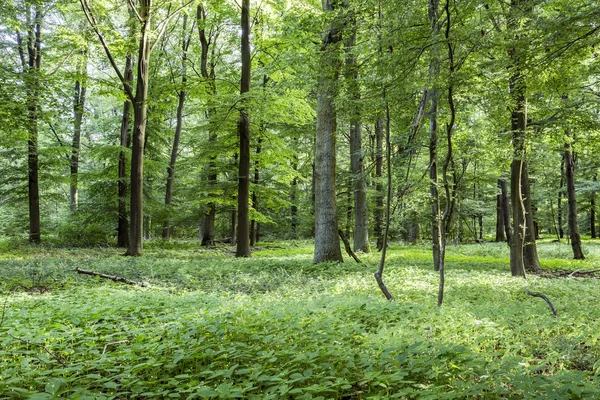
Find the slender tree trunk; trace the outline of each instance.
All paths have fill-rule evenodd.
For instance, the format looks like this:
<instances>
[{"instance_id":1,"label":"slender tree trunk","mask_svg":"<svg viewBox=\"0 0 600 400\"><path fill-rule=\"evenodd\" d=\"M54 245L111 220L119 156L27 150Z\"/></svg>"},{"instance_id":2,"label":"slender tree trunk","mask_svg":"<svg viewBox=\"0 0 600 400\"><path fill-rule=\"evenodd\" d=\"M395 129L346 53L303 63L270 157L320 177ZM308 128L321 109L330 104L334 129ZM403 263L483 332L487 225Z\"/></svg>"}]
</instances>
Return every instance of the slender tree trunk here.
<instances>
[{"instance_id":1,"label":"slender tree trunk","mask_svg":"<svg viewBox=\"0 0 600 400\"><path fill-rule=\"evenodd\" d=\"M502 242L506 241L505 232L503 213L502 195L497 193L496 198L496 231L495 242Z\"/></svg>"},{"instance_id":2,"label":"slender tree trunk","mask_svg":"<svg viewBox=\"0 0 600 400\"><path fill-rule=\"evenodd\" d=\"M560 182L557 199L557 209L558 231L559 240L564 238L563 221L563 208L562 203L563 193L565 182L564 183L565 171L565 162L564 153L561 161Z\"/></svg>"},{"instance_id":3,"label":"slender tree trunk","mask_svg":"<svg viewBox=\"0 0 600 400\"><path fill-rule=\"evenodd\" d=\"M524 250L524 259L525 267L528 272L540 272L541 268L537 251L536 240L536 229L534 221L533 209L531 201L530 183L528 173L527 163L524 161L521 178L522 178L521 184L522 190L523 202L525 210L525 220L526 224Z\"/></svg>"},{"instance_id":4,"label":"slender tree trunk","mask_svg":"<svg viewBox=\"0 0 600 400\"><path fill-rule=\"evenodd\" d=\"M169 240L171 233L170 207L172 203L175 167L179 150L179 146L183 122L183 112L186 96L186 86L187 78L186 74L187 56L187 52L190 41L187 37L187 15L183 14L182 41L182 59L181 72L182 70L181 84L182 88L178 93L178 105L176 115L176 127L172 145L170 161L167 170L167 180L165 198L165 204L168 214L163 226L162 236L164 240Z\"/></svg>"},{"instance_id":5,"label":"slender tree trunk","mask_svg":"<svg viewBox=\"0 0 600 400\"><path fill-rule=\"evenodd\" d=\"M591 193L590 198L590 228L591 238L593 239L597 237L596 232L596 193L594 189ZM597 173L595 173L593 179L593 180L596 184L597 181Z\"/></svg>"},{"instance_id":6,"label":"slender tree trunk","mask_svg":"<svg viewBox=\"0 0 600 400\"><path fill-rule=\"evenodd\" d=\"M255 246L256 242L259 240L259 236L258 232L259 228L256 220L252 218L250 226L250 246ZM253 183L256 187L258 186L260 177L259 164L258 160L256 160L254 164L254 176ZM255 189L252 193L252 207L254 208L255 212L258 211L259 204L258 203L258 197ZM258 158L262 150L261 143L262 141L260 137L258 139L256 150L257 159Z\"/></svg>"},{"instance_id":7,"label":"slender tree trunk","mask_svg":"<svg viewBox=\"0 0 600 400\"><path fill-rule=\"evenodd\" d=\"M216 37L207 36L206 25L207 14L202 4L197 7L197 23L201 48L201 58L200 71L203 78L206 83L207 91L209 98L209 103L213 102L216 94L215 69L215 59L214 54ZM203 224L202 246L214 246L215 226L216 206L214 202L209 202L207 206ZM209 132L208 141L210 147L214 147L217 140L217 134L210 120L215 113L214 107L211 104L206 111L206 119L209 120ZM208 165L208 174L207 178L209 187L213 187L217 184L216 156L210 155ZM209 54L212 48L212 58L209 64Z\"/></svg>"},{"instance_id":8,"label":"slender tree trunk","mask_svg":"<svg viewBox=\"0 0 600 400\"><path fill-rule=\"evenodd\" d=\"M336 18L324 32L320 55L319 68L320 74L317 95L317 119L315 161L315 238L314 263L330 261L343 261L338 235L338 225L336 208L335 177L336 154L335 150L336 126L336 113L334 101L337 96L337 80L340 66L338 51L338 45L341 39L340 22ZM323 0L323 11L326 13L334 11L331 0Z\"/></svg>"},{"instance_id":9,"label":"slender tree trunk","mask_svg":"<svg viewBox=\"0 0 600 400\"><path fill-rule=\"evenodd\" d=\"M437 86L437 81L439 74L439 62L437 45L432 46L432 57L429 67L429 76L434 86L429 90L430 102L429 112L430 120L429 155L429 165L431 209L432 248L434 269L436 271L440 271L441 243L440 218L441 218L439 193L438 188L439 183L438 176L437 158L438 134L438 104L439 92ZM428 11L431 34L434 41L437 40L441 27L439 11L439 0L428 0Z\"/></svg>"},{"instance_id":10,"label":"slender tree trunk","mask_svg":"<svg viewBox=\"0 0 600 400\"><path fill-rule=\"evenodd\" d=\"M248 202L249 198L250 166L250 121L247 106L242 105L238 124L238 131L240 143L239 152L239 172L238 177L239 181L238 188L238 223L237 240L236 257L249 257L251 254L249 240L249 207ZM241 52L242 66L240 94L243 96L250 91L250 70L251 66L250 53L250 45L249 0L242 0L241 35Z\"/></svg>"},{"instance_id":11,"label":"slender tree trunk","mask_svg":"<svg viewBox=\"0 0 600 400\"><path fill-rule=\"evenodd\" d=\"M511 229L510 218L510 206L508 198L508 192L507 183L505 179L498 179L498 185L501 191L502 205L502 209L503 223L505 231L506 240L509 245L512 237Z\"/></svg>"},{"instance_id":12,"label":"slender tree trunk","mask_svg":"<svg viewBox=\"0 0 600 400\"><path fill-rule=\"evenodd\" d=\"M383 118L380 114L375 121L375 140L376 144L375 151L375 182L376 180L375 189L376 193L375 202L375 226L376 246L377 250L381 250L383 243L383 217L384 197L382 180L383 178L383 140L384 122Z\"/></svg>"},{"instance_id":13,"label":"slender tree trunk","mask_svg":"<svg viewBox=\"0 0 600 400\"><path fill-rule=\"evenodd\" d=\"M142 19L142 25L139 46L136 91L133 107L134 111L134 126L132 142L132 152L130 186L130 230L129 245L126 255L133 256L140 256L143 252L143 158L147 117L147 105L149 80L150 38L150 12L153 0L140 0L139 13Z\"/></svg>"},{"instance_id":14,"label":"slender tree trunk","mask_svg":"<svg viewBox=\"0 0 600 400\"><path fill-rule=\"evenodd\" d=\"M75 212L78 207L78 172L81 137L81 132L86 94L87 56L84 51L83 57L85 61L79 66L78 71L79 76L75 83L73 112L74 116L73 136L72 145L72 152L70 160L70 193L69 202L71 212Z\"/></svg>"},{"instance_id":15,"label":"slender tree trunk","mask_svg":"<svg viewBox=\"0 0 600 400\"><path fill-rule=\"evenodd\" d=\"M346 50L346 70L345 75L348 82L348 89L353 105L350 118L350 147L351 171L353 180L354 216L354 230L353 234L354 244L354 251L370 252L368 234L369 226L368 221L367 198L367 188L364 167L364 156L362 146L362 128L360 106L360 89L358 81L358 70L357 57L355 53L356 31L356 18L352 16L350 24L350 34L345 44Z\"/></svg>"},{"instance_id":16,"label":"slender tree trunk","mask_svg":"<svg viewBox=\"0 0 600 400\"><path fill-rule=\"evenodd\" d=\"M27 6L26 17L28 30L27 35L27 61L23 49L23 45L20 33L17 33L18 46L23 69L24 80L27 93L28 143L28 199L29 221L29 242L36 244L41 243L41 235L39 194L38 132L40 81L39 73L41 62L41 28L43 16L41 10L41 5L36 5L34 11L31 6Z\"/></svg>"},{"instance_id":17,"label":"slender tree trunk","mask_svg":"<svg viewBox=\"0 0 600 400\"><path fill-rule=\"evenodd\" d=\"M117 246L127 248L129 244L127 208L127 203L126 199L127 193L127 184L126 180L127 174L125 149L130 147L129 123L130 119L131 103L129 99L124 100L123 111L120 132L120 142L121 150L119 154L118 171L118 216L117 239ZM127 55L124 73L124 77L127 85L132 86L133 79L132 56Z\"/></svg>"},{"instance_id":18,"label":"slender tree trunk","mask_svg":"<svg viewBox=\"0 0 600 400\"><path fill-rule=\"evenodd\" d=\"M292 239L297 239L297 227L298 223L297 214L298 210L297 203L297 177L295 174L291 182L290 196L290 200L291 228ZM294 157L294 161L292 167L296 174L298 167L298 158L297 153ZM298 141L294 140L296 142Z\"/></svg>"},{"instance_id":19,"label":"slender tree trunk","mask_svg":"<svg viewBox=\"0 0 600 400\"><path fill-rule=\"evenodd\" d=\"M570 128L568 128L565 134L564 155L566 175L568 206L568 220L571 243L574 259L582 260L585 258L581 248L581 242L577 220L577 206L574 179L574 168L572 142L573 141Z\"/></svg>"}]
</instances>

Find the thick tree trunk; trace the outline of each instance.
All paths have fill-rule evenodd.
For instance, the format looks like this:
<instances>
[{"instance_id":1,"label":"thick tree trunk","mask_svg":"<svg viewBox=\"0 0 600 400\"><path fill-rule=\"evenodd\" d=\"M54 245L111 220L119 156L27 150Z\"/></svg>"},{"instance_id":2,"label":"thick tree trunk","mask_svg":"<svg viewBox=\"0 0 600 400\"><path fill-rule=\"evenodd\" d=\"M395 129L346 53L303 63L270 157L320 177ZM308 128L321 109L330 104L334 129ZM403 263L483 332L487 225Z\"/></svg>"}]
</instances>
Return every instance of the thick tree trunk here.
<instances>
[{"instance_id":1,"label":"thick tree trunk","mask_svg":"<svg viewBox=\"0 0 600 400\"><path fill-rule=\"evenodd\" d=\"M170 216L171 212L170 207L172 203L175 167L179 150L179 146L183 122L183 112L186 96L186 86L187 78L186 74L187 58L187 52L190 41L187 37L187 15L184 13L182 25L182 59L181 72L182 70L181 84L182 88L178 93L178 104L176 116L176 127L172 145L170 161L167 170L167 180L165 198L165 205L167 208L167 218L164 223L163 227L162 236L164 240L169 240L171 233L171 221Z\"/></svg>"},{"instance_id":2,"label":"thick tree trunk","mask_svg":"<svg viewBox=\"0 0 600 400\"><path fill-rule=\"evenodd\" d=\"M430 77L434 83L434 87L429 89L430 103L429 111L430 121L429 156L429 166L431 206L432 249L434 270L439 272L440 268L442 233L440 226L441 214L438 187L439 183L437 162L438 130L438 107L439 93L436 82L439 74L439 62L437 44L432 47L432 57L429 67L429 73ZM439 11L439 0L428 0L428 11L431 33L433 40L437 40L441 27Z\"/></svg>"},{"instance_id":3,"label":"thick tree trunk","mask_svg":"<svg viewBox=\"0 0 600 400\"><path fill-rule=\"evenodd\" d=\"M384 197L382 180L383 178L383 140L384 122L383 117L379 115L375 123L375 140L376 144L375 151L375 192L376 190L375 199L375 226L376 246L377 250L381 250L383 245L383 217Z\"/></svg>"},{"instance_id":4,"label":"thick tree trunk","mask_svg":"<svg viewBox=\"0 0 600 400\"><path fill-rule=\"evenodd\" d=\"M334 20L326 30L323 36L319 65L320 76L318 81L317 102L317 120L315 156L315 238L314 263L330 261L343 261L338 235L338 226L336 206L336 189L335 176L336 154L335 150L336 126L336 114L334 102L337 96L337 80L340 67L338 49L341 36L339 29L340 21ZM334 9L330 0L323 0L323 10L326 14Z\"/></svg>"},{"instance_id":5,"label":"thick tree trunk","mask_svg":"<svg viewBox=\"0 0 600 400\"><path fill-rule=\"evenodd\" d=\"M120 132L120 142L121 150L119 154L118 171L118 215L117 238L117 246L127 248L129 244L128 223L126 194L127 196L127 189L126 176L127 178L125 149L130 147L129 123L130 119L131 103L129 99L126 99L123 106L123 111ZM133 79L132 57L127 55L124 73L124 77L127 85L131 86Z\"/></svg>"},{"instance_id":6,"label":"thick tree trunk","mask_svg":"<svg viewBox=\"0 0 600 400\"><path fill-rule=\"evenodd\" d=\"M239 145L238 203L238 223L237 240L236 257L247 257L251 256L249 238L249 207L248 202L249 198L250 166L250 121L247 106L242 104L238 123ZM241 31L241 79L240 94L243 96L250 91L250 74L251 70L250 49L250 45L249 0L242 0Z\"/></svg>"},{"instance_id":7,"label":"thick tree trunk","mask_svg":"<svg viewBox=\"0 0 600 400\"><path fill-rule=\"evenodd\" d=\"M574 179L574 168L572 144L573 141L570 128L567 129L565 134L564 155L566 175L567 192L568 202L568 222L572 249L573 251L574 259L582 260L585 258L581 248L581 240L577 220L577 206Z\"/></svg>"},{"instance_id":8,"label":"thick tree trunk","mask_svg":"<svg viewBox=\"0 0 600 400\"><path fill-rule=\"evenodd\" d=\"M142 19L142 25L139 46L136 91L133 107L134 111L134 126L132 142L132 152L130 186L130 226L129 245L126 255L133 256L140 256L143 252L143 158L147 117L147 107L149 79L150 38L150 12L153 0L140 0L139 13Z\"/></svg>"},{"instance_id":9,"label":"thick tree trunk","mask_svg":"<svg viewBox=\"0 0 600 400\"><path fill-rule=\"evenodd\" d=\"M72 152L70 160L70 192L69 203L71 212L75 212L78 207L78 184L79 158L81 138L81 129L82 125L86 93L87 55L83 54L85 60L78 70L79 77L75 83L74 93L73 116L73 129Z\"/></svg>"}]
</instances>

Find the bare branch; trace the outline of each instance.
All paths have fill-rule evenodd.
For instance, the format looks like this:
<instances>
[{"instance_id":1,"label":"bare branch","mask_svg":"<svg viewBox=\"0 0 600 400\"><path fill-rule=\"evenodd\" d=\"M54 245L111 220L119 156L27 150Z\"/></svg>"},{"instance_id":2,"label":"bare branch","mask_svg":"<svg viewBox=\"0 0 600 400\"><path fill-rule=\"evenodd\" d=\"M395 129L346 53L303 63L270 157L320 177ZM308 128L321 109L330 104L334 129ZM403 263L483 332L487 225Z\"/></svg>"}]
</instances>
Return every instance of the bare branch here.
<instances>
[{"instance_id":1,"label":"bare branch","mask_svg":"<svg viewBox=\"0 0 600 400\"><path fill-rule=\"evenodd\" d=\"M130 6L131 9L137 18L140 23L142 23L144 22L142 18L137 10L133 1L134 0L128 0L128 2Z\"/></svg>"}]
</instances>

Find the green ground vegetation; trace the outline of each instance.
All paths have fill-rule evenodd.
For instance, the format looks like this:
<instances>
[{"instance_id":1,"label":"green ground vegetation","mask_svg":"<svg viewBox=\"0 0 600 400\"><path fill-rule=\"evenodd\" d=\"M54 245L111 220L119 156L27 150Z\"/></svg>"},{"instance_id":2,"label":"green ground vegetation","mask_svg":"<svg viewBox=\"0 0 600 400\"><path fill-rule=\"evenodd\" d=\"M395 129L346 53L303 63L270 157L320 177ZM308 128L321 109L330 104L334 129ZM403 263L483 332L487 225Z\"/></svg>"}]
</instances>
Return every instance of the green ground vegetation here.
<instances>
[{"instance_id":1,"label":"green ground vegetation","mask_svg":"<svg viewBox=\"0 0 600 400\"><path fill-rule=\"evenodd\" d=\"M396 300L388 303L380 293L373 277L378 254L361 255L371 268L353 262L313 265L311 242L259 243L251 259L234 259L230 248L200 249L196 242L150 242L143 257L123 258L115 248L67 249L47 245L32 247L4 240L0 262L0 289L2 293L2 322L0 326L0 398L38 399L221 398L271 399L504 398L571 399L600 396L600 311L597 306L600 289L597 279L569 277L554 279L531 276L526 280L510 277L506 244L472 244L448 247L445 304L440 308L436 307L437 280L428 246L391 245L385 279ZM571 261L569 244L544 242L539 244L540 256L546 269L591 270L600 262L600 241L585 241L586 261ZM147 287L131 286L75 273L77 267L145 282ZM547 294L559 311L555 319L543 300L526 295L523 288Z\"/></svg>"}]
</instances>

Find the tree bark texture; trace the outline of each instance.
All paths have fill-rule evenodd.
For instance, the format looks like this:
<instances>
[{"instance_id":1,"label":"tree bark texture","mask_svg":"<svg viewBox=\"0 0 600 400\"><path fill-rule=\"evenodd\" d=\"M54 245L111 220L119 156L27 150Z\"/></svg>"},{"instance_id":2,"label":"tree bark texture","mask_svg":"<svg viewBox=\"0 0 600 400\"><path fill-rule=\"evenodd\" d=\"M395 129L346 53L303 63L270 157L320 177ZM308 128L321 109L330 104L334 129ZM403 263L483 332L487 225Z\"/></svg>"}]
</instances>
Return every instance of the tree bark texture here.
<instances>
[{"instance_id":1,"label":"tree bark texture","mask_svg":"<svg viewBox=\"0 0 600 400\"><path fill-rule=\"evenodd\" d=\"M206 12L203 6L199 5L197 8L197 23L201 48L201 59L200 72L206 84L206 88L209 99L209 103L213 102L216 94L215 69L215 58L214 56L216 36L207 35L206 24ZM204 215L203 232L201 246L210 246L214 245L215 235L215 226L216 206L214 202L207 203L207 210ZM217 182L216 159L215 155L210 155L208 166L208 184L211 188L215 186ZM212 147L217 140L217 134L215 130L214 124L209 122L209 134L208 140ZM206 118L210 121L211 117L215 114L214 106L210 105L206 111ZM209 62L209 52L212 52L212 57Z\"/></svg>"},{"instance_id":2,"label":"tree bark texture","mask_svg":"<svg viewBox=\"0 0 600 400\"><path fill-rule=\"evenodd\" d=\"M167 179L165 197L165 205L167 208L167 217L164 223L162 234L163 240L170 240L171 230L170 207L172 203L175 169L178 154L183 122L183 110L186 98L186 88L187 78L186 74L187 56L187 52L190 40L187 36L187 15L183 14L182 43L181 85L182 89L178 91L178 104L176 114L176 125L171 152L170 162L167 168Z\"/></svg>"},{"instance_id":3,"label":"tree bark texture","mask_svg":"<svg viewBox=\"0 0 600 400\"><path fill-rule=\"evenodd\" d=\"M131 144L129 129L131 106L131 100L125 99L123 106L123 111L120 130L120 144L121 150L119 154L118 171L118 215L117 238L117 246L127 248L129 245L127 206L126 195L127 197L127 184L126 180L127 176L126 158L125 149L129 148ZM125 83L131 87L133 80L133 75L132 58L129 54L126 58L124 73Z\"/></svg>"},{"instance_id":4,"label":"tree bark texture","mask_svg":"<svg viewBox=\"0 0 600 400\"><path fill-rule=\"evenodd\" d=\"M570 238L574 259L582 260L585 258L581 248L581 240L577 220L577 205L575 188L573 152L572 143L573 140L570 128L566 130L565 136L564 153L568 203L568 219Z\"/></svg>"},{"instance_id":5,"label":"tree bark texture","mask_svg":"<svg viewBox=\"0 0 600 400\"><path fill-rule=\"evenodd\" d=\"M74 93L73 116L73 128L72 151L70 161L70 191L69 204L71 212L75 212L78 207L78 185L79 157L81 141L81 132L86 94L87 56L84 51L82 64L78 67L78 76L75 84Z\"/></svg>"},{"instance_id":6,"label":"tree bark texture","mask_svg":"<svg viewBox=\"0 0 600 400\"><path fill-rule=\"evenodd\" d=\"M429 166L431 210L432 250L433 257L434 271L440 271L441 239L442 232L440 229L441 213L438 186L439 185L437 159L438 135L439 130L438 125L438 109L439 91L437 87L437 81L439 74L439 62L437 44L432 47L432 56L429 67L429 78L433 82L433 86L429 91L429 101L430 105L429 109L430 127L429 150ZM428 0L428 11L431 34L434 42L439 35L441 28L438 0Z\"/></svg>"},{"instance_id":7,"label":"tree bark texture","mask_svg":"<svg viewBox=\"0 0 600 400\"><path fill-rule=\"evenodd\" d=\"M27 52L27 58L25 57L21 35L17 33L19 51L22 64L24 81L27 95L27 115L28 123L27 130L28 162L28 200L29 222L29 242L36 244L41 243L41 233L39 195L38 127L38 122L40 111L39 99L40 93L40 78L39 74L41 63L41 29L43 17L40 4L34 6L28 5L26 10L27 36L26 48Z\"/></svg>"},{"instance_id":8,"label":"tree bark texture","mask_svg":"<svg viewBox=\"0 0 600 400\"><path fill-rule=\"evenodd\" d=\"M247 257L251 256L249 238L249 207L250 159L250 119L247 106L242 102L238 124L239 146L238 201L238 219L237 240L236 257ZM250 20L249 0L242 0L241 29L241 77L240 94L243 96L250 91L251 68L250 49L250 27L249 18Z\"/></svg>"},{"instance_id":9,"label":"tree bark texture","mask_svg":"<svg viewBox=\"0 0 600 400\"><path fill-rule=\"evenodd\" d=\"M143 252L143 158L147 117L147 108L149 77L149 62L151 49L150 42L150 23L152 0L139 0L139 13L142 19L141 32L138 51L138 57L136 91L133 105L134 115L134 125L132 141L132 151L130 185L130 219L129 246L126 254L130 256L140 256Z\"/></svg>"},{"instance_id":10,"label":"tree bark texture","mask_svg":"<svg viewBox=\"0 0 600 400\"><path fill-rule=\"evenodd\" d=\"M382 180L383 178L383 139L384 123L383 116L379 115L376 120L375 125L375 183L375 208L374 212L375 222L375 226L376 246L377 250L381 250L383 245L383 219L384 197Z\"/></svg>"},{"instance_id":11,"label":"tree bark texture","mask_svg":"<svg viewBox=\"0 0 600 400\"><path fill-rule=\"evenodd\" d=\"M503 212L502 195L497 193L496 198L496 229L495 242L506 242L504 223Z\"/></svg>"},{"instance_id":12,"label":"tree bark texture","mask_svg":"<svg viewBox=\"0 0 600 400\"><path fill-rule=\"evenodd\" d=\"M336 190L335 176L336 154L335 150L336 134L336 114L334 101L337 96L337 81L340 65L338 51L341 35L338 28L340 22L335 18L323 35L319 64L320 75L317 92L317 123L315 149L315 238L314 263L330 261L343 262L338 235L338 226L336 206ZM332 3L328 0L323 0L323 9L325 13L334 11Z\"/></svg>"}]
</instances>

